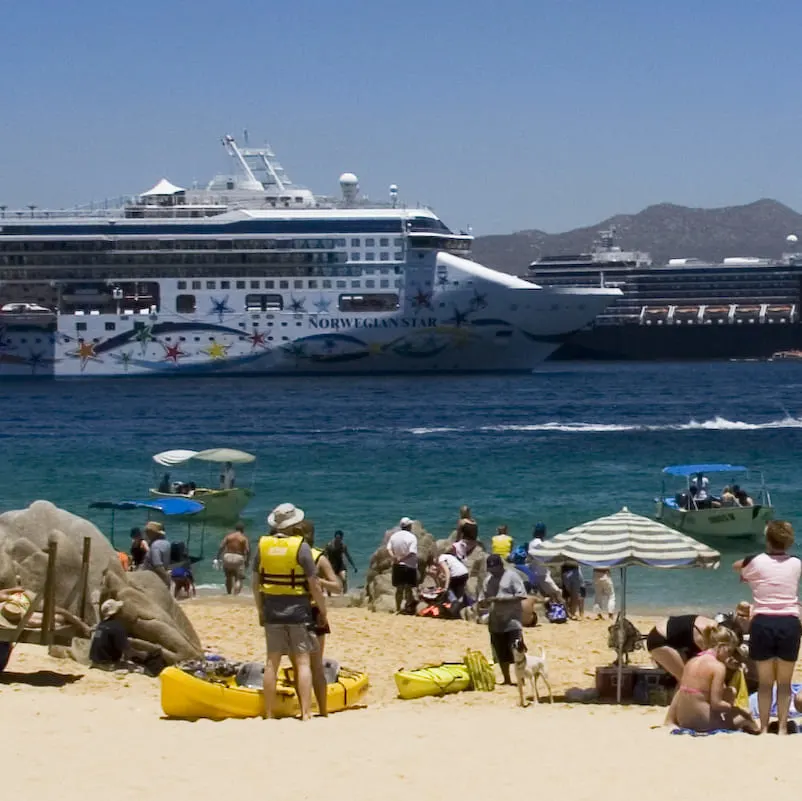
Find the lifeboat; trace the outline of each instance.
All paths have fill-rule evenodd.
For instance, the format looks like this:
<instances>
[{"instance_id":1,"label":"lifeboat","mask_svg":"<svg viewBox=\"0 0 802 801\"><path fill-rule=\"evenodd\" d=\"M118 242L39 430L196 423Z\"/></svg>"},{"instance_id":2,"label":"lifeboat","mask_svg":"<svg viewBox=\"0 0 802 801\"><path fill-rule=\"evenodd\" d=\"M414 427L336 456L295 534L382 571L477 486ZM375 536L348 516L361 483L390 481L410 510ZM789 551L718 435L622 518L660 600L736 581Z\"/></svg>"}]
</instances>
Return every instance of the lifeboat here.
<instances>
[{"instance_id":1,"label":"lifeboat","mask_svg":"<svg viewBox=\"0 0 802 801\"><path fill-rule=\"evenodd\" d=\"M674 310L672 318L674 322L680 322L693 323L698 319L699 311L699 306L677 306Z\"/></svg>"},{"instance_id":2,"label":"lifeboat","mask_svg":"<svg viewBox=\"0 0 802 801\"><path fill-rule=\"evenodd\" d=\"M668 307L642 307L640 318L642 324L649 325L654 323L661 324L665 321L668 315L669 311Z\"/></svg>"},{"instance_id":3,"label":"lifeboat","mask_svg":"<svg viewBox=\"0 0 802 801\"><path fill-rule=\"evenodd\" d=\"M769 305L766 309L766 319L770 322L782 322L789 321L793 318L794 306L790 305Z\"/></svg>"},{"instance_id":4,"label":"lifeboat","mask_svg":"<svg viewBox=\"0 0 802 801\"><path fill-rule=\"evenodd\" d=\"M750 322L754 322L760 318L761 308L759 305L736 305L734 311L734 316L738 322L742 322L746 321Z\"/></svg>"},{"instance_id":5,"label":"lifeboat","mask_svg":"<svg viewBox=\"0 0 802 801\"><path fill-rule=\"evenodd\" d=\"M709 323L714 321L720 323L724 323L729 316L730 310L730 306L706 306L704 312L704 321Z\"/></svg>"}]
</instances>

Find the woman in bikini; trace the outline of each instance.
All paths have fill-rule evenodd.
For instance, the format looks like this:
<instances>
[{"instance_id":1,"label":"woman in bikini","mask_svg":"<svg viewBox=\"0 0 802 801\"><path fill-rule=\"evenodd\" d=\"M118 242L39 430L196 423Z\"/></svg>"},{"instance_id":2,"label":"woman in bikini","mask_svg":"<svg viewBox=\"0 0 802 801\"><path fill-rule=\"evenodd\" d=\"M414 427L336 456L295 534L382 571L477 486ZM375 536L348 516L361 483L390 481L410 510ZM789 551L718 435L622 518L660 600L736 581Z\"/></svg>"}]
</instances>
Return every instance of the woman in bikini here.
<instances>
[{"instance_id":1,"label":"woman in bikini","mask_svg":"<svg viewBox=\"0 0 802 801\"><path fill-rule=\"evenodd\" d=\"M680 685L672 701L667 717L667 723L700 732L707 732L719 729L739 730L754 734L760 733L760 728L748 712L733 705L733 692L726 687L726 670L740 665L738 636L729 628L715 625L704 630L703 637L706 648L688 661L683 670Z\"/></svg>"},{"instance_id":2,"label":"woman in bikini","mask_svg":"<svg viewBox=\"0 0 802 801\"><path fill-rule=\"evenodd\" d=\"M681 681L686 662L704 649L704 630L717 625L715 620L699 615L690 614L670 617L663 622L656 625L647 635L646 646L651 657L656 664L675 677L677 683Z\"/></svg>"}]
</instances>

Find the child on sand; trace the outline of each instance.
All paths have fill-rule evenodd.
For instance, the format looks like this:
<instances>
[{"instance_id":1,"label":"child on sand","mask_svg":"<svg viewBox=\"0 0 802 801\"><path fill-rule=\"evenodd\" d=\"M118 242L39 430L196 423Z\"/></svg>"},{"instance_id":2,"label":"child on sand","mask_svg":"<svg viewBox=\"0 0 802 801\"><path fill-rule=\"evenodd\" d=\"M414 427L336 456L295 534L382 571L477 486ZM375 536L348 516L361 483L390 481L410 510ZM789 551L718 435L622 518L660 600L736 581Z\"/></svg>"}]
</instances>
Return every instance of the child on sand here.
<instances>
[{"instance_id":1,"label":"child on sand","mask_svg":"<svg viewBox=\"0 0 802 801\"><path fill-rule=\"evenodd\" d=\"M598 619L602 619L605 612L611 620L614 616L615 610L615 590L613 581L609 569L594 569L593 574L594 598L594 613Z\"/></svg>"}]
</instances>

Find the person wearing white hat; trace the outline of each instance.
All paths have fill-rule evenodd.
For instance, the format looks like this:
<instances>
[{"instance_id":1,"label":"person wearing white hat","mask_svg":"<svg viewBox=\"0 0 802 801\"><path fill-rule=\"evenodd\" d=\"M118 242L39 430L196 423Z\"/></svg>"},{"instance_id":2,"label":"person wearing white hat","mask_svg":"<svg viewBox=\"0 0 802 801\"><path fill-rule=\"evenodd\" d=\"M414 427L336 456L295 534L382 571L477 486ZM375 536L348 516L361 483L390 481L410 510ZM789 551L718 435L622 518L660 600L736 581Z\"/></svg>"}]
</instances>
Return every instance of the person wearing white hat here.
<instances>
[{"instance_id":1,"label":"person wearing white hat","mask_svg":"<svg viewBox=\"0 0 802 801\"><path fill-rule=\"evenodd\" d=\"M392 585L396 591L395 601L397 614L403 610L410 614L415 606L414 591L418 584L418 539L412 531L412 520L404 516L399 523L399 528L390 537L386 546L393 561L392 570Z\"/></svg>"},{"instance_id":2,"label":"person wearing white hat","mask_svg":"<svg viewBox=\"0 0 802 801\"><path fill-rule=\"evenodd\" d=\"M114 668L127 657L129 648L129 636L125 625L117 616L123 607L123 602L113 599L107 599L100 607L101 621L94 630L90 646L90 660L95 667Z\"/></svg>"},{"instance_id":3,"label":"person wearing white hat","mask_svg":"<svg viewBox=\"0 0 802 801\"><path fill-rule=\"evenodd\" d=\"M292 530L306 517L303 510L288 502L276 507L266 518L271 533L260 539L253 565L253 590L260 623L265 629L267 654L264 676L264 718L272 718L276 692L277 675L282 656L289 656L294 667L302 721L311 718L312 679L310 655L320 648L314 629L312 600L317 607L317 624L325 627L327 620L326 602L316 572L316 566L310 546Z\"/></svg>"}]
</instances>

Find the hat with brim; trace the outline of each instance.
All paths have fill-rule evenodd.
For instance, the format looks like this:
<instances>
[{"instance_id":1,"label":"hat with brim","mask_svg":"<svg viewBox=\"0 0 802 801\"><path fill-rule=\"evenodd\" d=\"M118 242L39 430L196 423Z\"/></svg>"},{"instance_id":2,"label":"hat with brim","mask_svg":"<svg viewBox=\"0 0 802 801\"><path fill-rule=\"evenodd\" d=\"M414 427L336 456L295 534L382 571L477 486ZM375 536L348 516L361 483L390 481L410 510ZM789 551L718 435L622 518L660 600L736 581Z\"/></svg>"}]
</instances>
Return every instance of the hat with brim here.
<instances>
[{"instance_id":1,"label":"hat with brim","mask_svg":"<svg viewBox=\"0 0 802 801\"><path fill-rule=\"evenodd\" d=\"M123 602L115 599L106 599L101 606L100 611L102 620L105 620L110 618L117 614L123 607Z\"/></svg>"},{"instance_id":2,"label":"hat with brim","mask_svg":"<svg viewBox=\"0 0 802 801\"><path fill-rule=\"evenodd\" d=\"M164 527L162 523L157 521L149 521L145 527L145 532L151 534L164 534Z\"/></svg>"},{"instance_id":3,"label":"hat with brim","mask_svg":"<svg viewBox=\"0 0 802 801\"><path fill-rule=\"evenodd\" d=\"M303 510L290 503L285 503L278 506L268 515L267 520L268 526L277 531L283 531L290 528L304 520L305 514Z\"/></svg>"}]
</instances>

